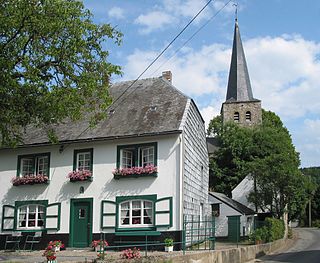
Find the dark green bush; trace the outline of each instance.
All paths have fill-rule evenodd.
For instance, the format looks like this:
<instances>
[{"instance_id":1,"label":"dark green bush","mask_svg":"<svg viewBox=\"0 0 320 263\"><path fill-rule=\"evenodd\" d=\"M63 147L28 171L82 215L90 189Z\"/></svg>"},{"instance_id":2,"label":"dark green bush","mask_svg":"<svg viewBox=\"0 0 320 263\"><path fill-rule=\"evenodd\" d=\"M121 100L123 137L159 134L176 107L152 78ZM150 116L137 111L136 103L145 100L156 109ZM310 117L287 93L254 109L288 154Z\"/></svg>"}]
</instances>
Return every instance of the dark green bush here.
<instances>
[{"instance_id":1,"label":"dark green bush","mask_svg":"<svg viewBox=\"0 0 320 263\"><path fill-rule=\"evenodd\" d=\"M266 241L269 242L271 242L280 239L284 237L285 229L284 223L283 220L272 218L267 218L265 219L266 223L266 227L268 228L269 233L268 237Z\"/></svg>"},{"instance_id":2,"label":"dark green bush","mask_svg":"<svg viewBox=\"0 0 320 263\"><path fill-rule=\"evenodd\" d=\"M271 242L280 239L284 237L285 228L283 220L281 220L273 218L266 218L265 222L265 226L258 228L251 234L250 239L251 240L255 242L258 241L267 242Z\"/></svg>"}]
</instances>

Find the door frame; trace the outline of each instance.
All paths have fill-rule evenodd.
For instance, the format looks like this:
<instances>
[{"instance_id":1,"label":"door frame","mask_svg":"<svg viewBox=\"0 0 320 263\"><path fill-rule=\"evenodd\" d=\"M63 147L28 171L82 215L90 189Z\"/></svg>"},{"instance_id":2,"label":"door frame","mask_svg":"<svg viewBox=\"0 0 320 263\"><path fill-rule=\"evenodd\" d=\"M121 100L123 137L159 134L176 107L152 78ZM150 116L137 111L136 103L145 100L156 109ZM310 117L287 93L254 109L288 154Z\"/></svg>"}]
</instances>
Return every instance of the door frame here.
<instances>
[{"instance_id":1,"label":"door frame","mask_svg":"<svg viewBox=\"0 0 320 263\"><path fill-rule=\"evenodd\" d=\"M89 204L89 209L90 215L88 219L90 223L89 233L89 237L87 246L89 246L92 239L93 218L93 198L74 198L70 199L70 214L69 233L69 246L72 247L74 246L74 231L73 233L74 222L73 217L74 219L74 208L75 204L80 202L84 202Z\"/></svg>"}]
</instances>

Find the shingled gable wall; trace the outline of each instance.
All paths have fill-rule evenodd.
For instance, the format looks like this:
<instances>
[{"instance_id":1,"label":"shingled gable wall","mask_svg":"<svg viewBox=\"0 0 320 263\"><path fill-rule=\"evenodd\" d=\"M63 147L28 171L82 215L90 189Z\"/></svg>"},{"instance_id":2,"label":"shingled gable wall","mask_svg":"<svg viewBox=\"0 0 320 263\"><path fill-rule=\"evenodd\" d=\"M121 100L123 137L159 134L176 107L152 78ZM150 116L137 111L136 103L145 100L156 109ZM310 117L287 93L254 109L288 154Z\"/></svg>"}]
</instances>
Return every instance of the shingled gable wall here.
<instances>
[{"instance_id":1,"label":"shingled gable wall","mask_svg":"<svg viewBox=\"0 0 320 263\"><path fill-rule=\"evenodd\" d=\"M208 185L209 181L208 158L205 135L205 125L193 101L189 100L187 104L183 124L184 149L183 188L184 193L183 194L183 213L185 216L200 215L200 204L203 203L203 215L209 214L208 197Z\"/></svg>"}]
</instances>

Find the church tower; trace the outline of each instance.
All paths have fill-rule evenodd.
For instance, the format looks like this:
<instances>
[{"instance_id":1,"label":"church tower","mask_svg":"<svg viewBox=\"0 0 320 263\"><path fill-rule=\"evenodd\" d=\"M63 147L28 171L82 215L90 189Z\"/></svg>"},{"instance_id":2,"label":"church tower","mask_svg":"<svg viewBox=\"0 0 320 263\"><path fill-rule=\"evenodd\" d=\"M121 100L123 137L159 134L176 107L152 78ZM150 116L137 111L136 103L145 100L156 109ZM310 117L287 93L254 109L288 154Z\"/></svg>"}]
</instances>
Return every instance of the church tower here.
<instances>
[{"instance_id":1,"label":"church tower","mask_svg":"<svg viewBox=\"0 0 320 263\"><path fill-rule=\"evenodd\" d=\"M236 122L243 126L253 126L261 123L262 121L261 101L253 97L245 56L240 35L238 23L236 18L235 24L233 44L232 54L229 75L227 91L226 100L222 105L221 112L223 122Z\"/></svg>"}]
</instances>

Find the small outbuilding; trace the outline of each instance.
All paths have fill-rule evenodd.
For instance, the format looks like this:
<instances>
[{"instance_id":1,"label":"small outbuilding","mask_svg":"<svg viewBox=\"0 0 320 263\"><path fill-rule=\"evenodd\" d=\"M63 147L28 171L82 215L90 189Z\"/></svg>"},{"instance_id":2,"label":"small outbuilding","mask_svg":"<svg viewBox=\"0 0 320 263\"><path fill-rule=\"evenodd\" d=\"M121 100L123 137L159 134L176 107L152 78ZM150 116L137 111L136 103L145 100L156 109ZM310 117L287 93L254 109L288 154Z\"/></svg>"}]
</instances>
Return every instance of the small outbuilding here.
<instances>
[{"instance_id":1,"label":"small outbuilding","mask_svg":"<svg viewBox=\"0 0 320 263\"><path fill-rule=\"evenodd\" d=\"M238 237L243 236L247 236L253 231L254 227L254 221L255 211L242 204L235 200L226 196L225 194L216 192L209 192L209 203L211 206L212 211L212 215L215 216L215 220L216 232L215 230L216 237L228 237L228 239L232 241L236 241Z\"/></svg>"}]
</instances>

